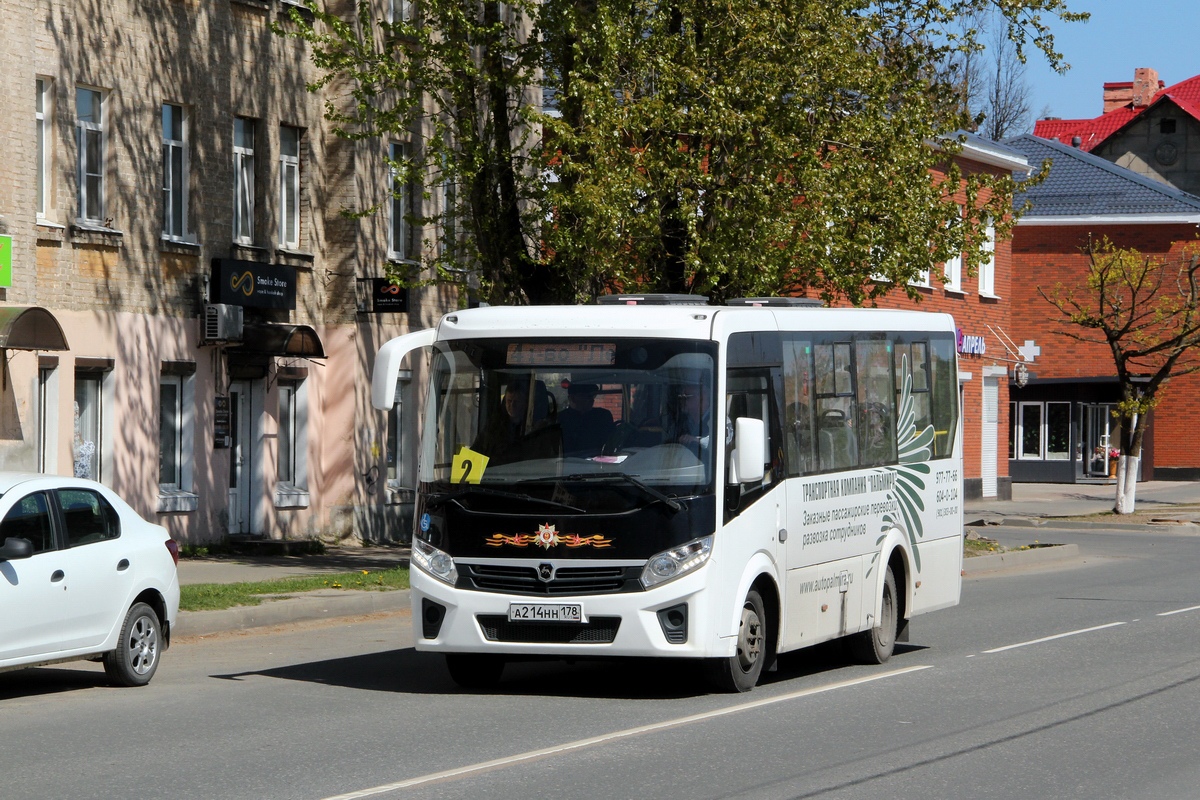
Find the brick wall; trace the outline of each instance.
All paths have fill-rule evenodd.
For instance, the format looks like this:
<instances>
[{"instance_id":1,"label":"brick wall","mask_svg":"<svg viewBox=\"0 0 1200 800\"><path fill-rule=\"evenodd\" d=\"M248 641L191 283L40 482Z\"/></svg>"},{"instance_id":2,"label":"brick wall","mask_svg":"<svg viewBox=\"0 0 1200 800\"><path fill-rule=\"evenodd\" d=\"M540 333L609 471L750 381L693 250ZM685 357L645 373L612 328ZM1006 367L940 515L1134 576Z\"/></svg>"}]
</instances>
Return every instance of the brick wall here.
<instances>
[{"instance_id":1,"label":"brick wall","mask_svg":"<svg viewBox=\"0 0 1200 800\"><path fill-rule=\"evenodd\" d=\"M1024 278L1014 284L1010 334L1019 343L1032 338L1042 349L1031 370L1038 378L1095 378L1115 375L1112 353L1104 342L1080 342L1054 332L1081 329L1061 322L1062 315L1037 292L1039 286L1049 293L1056 286L1079 286L1090 259L1081 251L1090 237L1107 236L1115 245L1171 260L1179 257L1184 246L1196 240L1197 225L1123 225L1094 228L1083 226L1018 226L1012 247L1014 269ZM1153 448L1154 467L1188 469L1200 467L1200 449L1195 446L1194 428L1200 417L1200 374L1174 378L1162 393L1163 400L1154 415Z\"/></svg>"}]
</instances>

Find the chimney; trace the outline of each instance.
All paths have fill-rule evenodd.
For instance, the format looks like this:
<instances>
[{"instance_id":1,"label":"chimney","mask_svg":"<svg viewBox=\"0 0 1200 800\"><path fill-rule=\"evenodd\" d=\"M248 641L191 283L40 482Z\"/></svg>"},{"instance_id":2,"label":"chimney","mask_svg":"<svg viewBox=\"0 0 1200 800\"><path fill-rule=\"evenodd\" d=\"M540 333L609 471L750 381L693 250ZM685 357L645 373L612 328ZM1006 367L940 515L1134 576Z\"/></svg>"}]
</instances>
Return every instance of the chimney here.
<instances>
[{"instance_id":1,"label":"chimney","mask_svg":"<svg viewBox=\"0 0 1200 800\"><path fill-rule=\"evenodd\" d=\"M1103 114L1116 109L1129 106L1132 100L1132 82L1108 82L1103 85Z\"/></svg>"},{"instance_id":2,"label":"chimney","mask_svg":"<svg viewBox=\"0 0 1200 800\"><path fill-rule=\"evenodd\" d=\"M1143 108L1149 105L1161 86L1157 71L1151 68L1136 68L1132 87L1132 107L1137 108Z\"/></svg>"}]
</instances>

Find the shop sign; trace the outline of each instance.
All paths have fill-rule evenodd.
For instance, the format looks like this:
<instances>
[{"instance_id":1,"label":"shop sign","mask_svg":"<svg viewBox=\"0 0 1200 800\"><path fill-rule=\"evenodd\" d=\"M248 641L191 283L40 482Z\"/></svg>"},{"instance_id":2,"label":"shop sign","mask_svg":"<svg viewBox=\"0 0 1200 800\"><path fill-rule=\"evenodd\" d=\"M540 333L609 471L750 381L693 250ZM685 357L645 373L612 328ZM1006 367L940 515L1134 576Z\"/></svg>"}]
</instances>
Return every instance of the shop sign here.
<instances>
[{"instance_id":1,"label":"shop sign","mask_svg":"<svg viewBox=\"0 0 1200 800\"><path fill-rule=\"evenodd\" d=\"M231 446L231 408L229 396L215 396L214 401L214 448L227 448Z\"/></svg>"},{"instance_id":2,"label":"shop sign","mask_svg":"<svg viewBox=\"0 0 1200 800\"><path fill-rule=\"evenodd\" d=\"M372 313L404 313L408 311L409 289L393 284L386 278L374 278L370 280L371 292L371 302L370 309Z\"/></svg>"},{"instance_id":3,"label":"shop sign","mask_svg":"<svg viewBox=\"0 0 1200 800\"><path fill-rule=\"evenodd\" d=\"M9 235L0 235L0 287L12 287L12 237Z\"/></svg>"},{"instance_id":4,"label":"shop sign","mask_svg":"<svg viewBox=\"0 0 1200 800\"><path fill-rule=\"evenodd\" d=\"M969 355L976 355L983 356L986 352L986 342L984 336L965 335L961 328L957 330L957 350L960 354Z\"/></svg>"},{"instance_id":5,"label":"shop sign","mask_svg":"<svg viewBox=\"0 0 1200 800\"><path fill-rule=\"evenodd\" d=\"M259 308L294 310L296 306L296 270L290 267L259 262L231 259L214 259L212 264L211 301L217 303Z\"/></svg>"}]
</instances>

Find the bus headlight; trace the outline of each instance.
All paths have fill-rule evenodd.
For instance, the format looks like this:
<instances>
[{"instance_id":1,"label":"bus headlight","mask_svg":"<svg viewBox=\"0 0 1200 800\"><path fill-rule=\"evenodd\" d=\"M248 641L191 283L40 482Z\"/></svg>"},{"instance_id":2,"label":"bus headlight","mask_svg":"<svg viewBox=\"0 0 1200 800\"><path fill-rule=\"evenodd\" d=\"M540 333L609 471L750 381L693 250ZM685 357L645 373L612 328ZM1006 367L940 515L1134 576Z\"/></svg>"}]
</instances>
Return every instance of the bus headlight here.
<instances>
[{"instance_id":1,"label":"bus headlight","mask_svg":"<svg viewBox=\"0 0 1200 800\"><path fill-rule=\"evenodd\" d=\"M451 556L426 542L414 538L411 553L411 563L436 578L453 586L457 580L458 576L454 561Z\"/></svg>"},{"instance_id":2,"label":"bus headlight","mask_svg":"<svg viewBox=\"0 0 1200 800\"><path fill-rule=\"evenodd\" d=\"M648 560L641 575L641 584L647 588L673 580L702 566L708 559L712 551L713 536L709 535L692 541L655 555Z\"/></svg>"}]
</instances>

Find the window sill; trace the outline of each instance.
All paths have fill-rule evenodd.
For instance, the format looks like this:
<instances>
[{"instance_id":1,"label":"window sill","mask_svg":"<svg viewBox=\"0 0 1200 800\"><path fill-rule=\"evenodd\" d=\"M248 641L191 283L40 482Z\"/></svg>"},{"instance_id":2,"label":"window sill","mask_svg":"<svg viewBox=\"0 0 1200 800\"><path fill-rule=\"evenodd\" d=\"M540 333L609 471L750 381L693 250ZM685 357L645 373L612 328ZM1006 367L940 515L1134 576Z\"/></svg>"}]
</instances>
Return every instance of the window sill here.
<instances>
[{"instance_id":1,"label":"window sill","mask_svg":"<svg viewBox=\"0 0 1200 800\"><path fill-rule=\"evenodd\" d=\"M270 4L268 0L229 0L234 5L241 5L262 10L269 10Z\"/></svg>"},{"instance_id":2,"label":"window sill","mask_svg":"<svg viewBox=\"0 0 1200 800\"><path fill-rule=\"evenodd\" d=\"M160 244L160 251L189 255L199 255L202 246L198 242L187 240L162 237Z\"/></svg>"},{"instance_id":3,"label":"window sill","mask_svg":"<svg viewBox=\"0 0 1200 800\"><path fill-rule=\"evenodd\" d=\"M308 490L291 487L277 487L275 492L274 503L275 507L284 509L291 508L307 508L310 503L310 496Z\"/></svg>"},{"instance_id":4,"label":"window sill","mask_svg":"<svg viewBox=\"0 0 1200 800\"><path fill-rule=\"evenodd\" d=\"M997 301L1002 299L1001 297L993 294L983 292L979 292L978 296L982 299L987 300L993 301Z\"/></svg>"},{"instance_id":5,"label":"window sill","mask_svg":"<svg viewBox=\"0 0 1200 800\"><path fill-rule=\"evenodd\" d=\"M122 231L86 221L76 221L70 227L71 243L76 244L95 245L117 249L123 247L124 235Z\"/></svg>"},{"instance_id":6,"label":"window sill","mask_svg":"<svg viewBox=\"0 0 1200 800\"><path fill-rule=\"evenodd\" d=\"M304 268L311 268L315 258L314 253L305 251L282 247L277 247L275 251L277 257L282 264L295 267Z\"/></svg>"},{"instance_id":7,"label":"window sill","mask_svg":"<svg viewBox=\"0 0 1200 800\"><path fill-rule=\"evenodd\" d=\"M965 297L967 293L960 289L944 288L944 292L948 295L952 295L958 297Z\"/></svg>"},{"instance_id":8,"label":"window sill","mask_svg":"<svg viewBox=\"0 0 1200 800\"><path fill-rule=\"evenodd\" d=\"M170 513L193 512L198 509L198 495L190 492L160 488L157 500L156 511L160 513Z\"/></svg>"},{"instance_id":9,"label":"window sill","mask_svg":"<svg viewBox=\"0 0 1200 800\"><path fill-rule=\"evenodd\" d=\"M411 488L400 486L396 481L388 481L385 503L389 505L394 505L409 504L415 502L416 496L416 491Z\"/></svg>"},{"instance_id":10,"label":"window sill","mask_svg":"<svg viewBox=\"0 0 1200 800\"><path fill-rule=\"evenodd\" d=\"M39 219L36 223L35 237L38 242L64 242L66 234L66 227L59 224L50 222L44 219Z\"/></svg>"}]
</instances>

